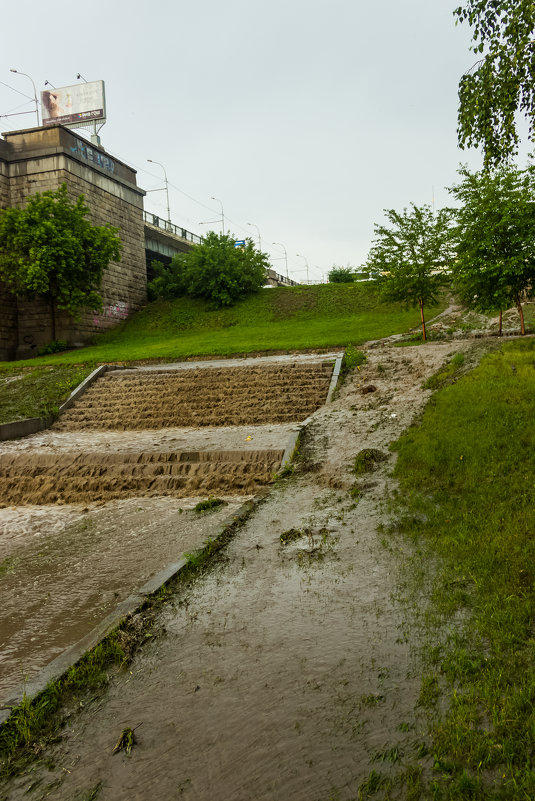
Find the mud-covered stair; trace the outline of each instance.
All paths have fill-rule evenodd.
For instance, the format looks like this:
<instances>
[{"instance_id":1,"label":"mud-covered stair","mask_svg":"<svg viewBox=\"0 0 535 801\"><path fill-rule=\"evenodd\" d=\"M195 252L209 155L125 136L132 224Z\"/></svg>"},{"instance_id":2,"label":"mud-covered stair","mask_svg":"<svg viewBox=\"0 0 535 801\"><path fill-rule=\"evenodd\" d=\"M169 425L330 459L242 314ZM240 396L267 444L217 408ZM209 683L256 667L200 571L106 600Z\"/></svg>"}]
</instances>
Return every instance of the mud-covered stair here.
<instances>
[{"instance_id":1,"label":"mud-covered stair","mask_svg":"<svg viewBox=\"0 0 535 801\"><path fill-rule=\"evenodd\" d=\"M137 497L171 496L178 497L204 496L214 494L251 495L270 482L280 466L283 450L239 451L108 453L15 454L0 454L0 506L92 502Z\"/></svg>"},{"instance_id":2,"label":"mud-covered stair","mask_svg":"<svg viewBox=\"0 0 535 801\"><path fill-rule=\"evenodd\" d=\"M99 378L71 408L64 413L54 425L54 430L67 431L103 429L112 430L136 430L175 427L211 427L291 423L305 419L324 403L328 392L333 366L332 362L308 364L291 364L256 367L180 369L175 370L110 372Z\"/></svg>"}]
</instances>

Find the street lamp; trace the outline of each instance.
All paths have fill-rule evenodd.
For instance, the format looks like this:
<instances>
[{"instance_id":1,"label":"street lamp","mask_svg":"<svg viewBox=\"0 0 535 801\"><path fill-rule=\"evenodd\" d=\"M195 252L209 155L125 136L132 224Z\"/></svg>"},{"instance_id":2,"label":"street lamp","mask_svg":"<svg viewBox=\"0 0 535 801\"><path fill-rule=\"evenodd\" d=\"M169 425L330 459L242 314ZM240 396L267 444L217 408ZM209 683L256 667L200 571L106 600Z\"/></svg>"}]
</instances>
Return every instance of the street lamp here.
<instances>
[{"instance_id":1,"label":"street lamp","mask_svg":"<svg viewBox=\"0 0 535 801\"><path fill-rule=\"evenodd\" d=\"M249 222L246 224L248 225L256 228L258 236L258 245L260 252L261 250L261 237L259 228L256 224Z\"/></svg>"},{"instance_id":2,"label":"street lamp","mask_svg":"<svg viewBox=\"0 0 535 801\"><path fill-rule=\"evenodd\" d=\"M225 222L223 204L221 200L213 196L210 198L219 202L221 207L221 217L222 233L224 236L225 232Z\"/></svg>"},{"instance_id":3,"label":"street lamp","mask_svg":"<svg viewBox=\"0 0 535 801\"><path fill-rule=\"evenodd\" d=\"M168 181L166 171L164 166L159 162L155 161L151 159L147 159L148 162L156 164L161 167L164 173L165 187L166 194L167 200L167 221L170 228L171 225L171 220L169 199L168 186ZM157 189L152 191L158 191Z\"/></svg>"},{"instance_id":4,"label":"street lamp","mask_svg":"<svg viewBox=\"0 0 535 801\"><path fill-rule=\"evenodd\" d=\"M297 257L303 258L306 264L307 286L309 283L309 267L308 262L306 258L300 254L296 254Z\"/></svg>"},{"instance_id":5,"label":"street lamp","mask_svg":"<svg viewBox=\"0 0 535 801\"><path fill-rule=\"evenodd\" d=\"M32 78L27 74L19 71L15 69L11 68L10 71L12 72L29 78L32 83L34 94L35 110L37 121L37 127L40 127L40 123L38 105L37 94L35 84Z\"/></svg>"},{"instance_id":6,"label":"street lamp","mask_svg":"<svg viewBox=\"0 0 535 801\"><path fill-rule=\"evenodd\" d=\"M286 270L286 277L289 278L288 271L288 266L287 253L286 249L284 245L280 243L272 242L273 245L276 245L281 247L284 251L285 262Z\"/></svg>"}]
</instances>

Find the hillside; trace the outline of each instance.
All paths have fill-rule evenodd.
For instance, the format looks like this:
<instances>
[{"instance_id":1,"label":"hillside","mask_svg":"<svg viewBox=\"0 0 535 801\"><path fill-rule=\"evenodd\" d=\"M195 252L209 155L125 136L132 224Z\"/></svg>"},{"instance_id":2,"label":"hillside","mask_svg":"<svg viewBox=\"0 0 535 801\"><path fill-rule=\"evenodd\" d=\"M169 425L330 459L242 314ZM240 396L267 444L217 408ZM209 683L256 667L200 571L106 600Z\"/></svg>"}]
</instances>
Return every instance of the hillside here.
<instances>
[{"instance_id":1,"label":"hillside","mask_svg":"<svg viewBox=\"0 0 535 801\"><path fill-rule=\"evenodd\" d=\"M404 310L400 304L382 303L372 283L332 284L265 289L230 308L212 309L204 300L181 298L171 302L155 301L115 329L97 337L94 346L71 352L32 360L32 364L71 363L157 359L180 359L202 355L226 356L231 354L283 350L298 350L344 346L407 331L419 323L418 309ZM429 319L444 309L445 302L426 311Z\"/></svg>"}]
</instances>

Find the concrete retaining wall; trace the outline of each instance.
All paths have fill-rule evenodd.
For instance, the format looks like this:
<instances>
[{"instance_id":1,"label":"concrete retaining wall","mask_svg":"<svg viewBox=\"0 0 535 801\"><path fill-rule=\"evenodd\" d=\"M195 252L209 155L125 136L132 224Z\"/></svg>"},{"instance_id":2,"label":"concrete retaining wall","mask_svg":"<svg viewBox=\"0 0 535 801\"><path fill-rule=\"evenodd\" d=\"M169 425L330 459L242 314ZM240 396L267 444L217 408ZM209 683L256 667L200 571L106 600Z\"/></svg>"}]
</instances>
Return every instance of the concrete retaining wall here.
<instances>
[{"instance_id":1,"label":"concrete retaining wall","mask_svg":"<svg viewBox=\"0 0 535 801\"><path fill-rule=\"evenodd\" d=\"M123 250L120 262L110 264L104 275L101 289L104 307L102 312L86 311L78 323L64 313L57 313L56 338L65 340L71 345L84 344L95 333L115 325L146 302L146 273L143 210L144 191L137 187L134 170L61 125L7 133L0 142L0 208L23 205L31 194L56 189L64 182L73 201L82 193L89 208L88 220L97 225L110 224L119 229ZM0 313L4 308L15 309L17 314L0 315L0 359L19 358L30 356L52 339L52 323L49 305L38 299L34 301L16 301L0 287Z\"/></svg>"}]
</instances>

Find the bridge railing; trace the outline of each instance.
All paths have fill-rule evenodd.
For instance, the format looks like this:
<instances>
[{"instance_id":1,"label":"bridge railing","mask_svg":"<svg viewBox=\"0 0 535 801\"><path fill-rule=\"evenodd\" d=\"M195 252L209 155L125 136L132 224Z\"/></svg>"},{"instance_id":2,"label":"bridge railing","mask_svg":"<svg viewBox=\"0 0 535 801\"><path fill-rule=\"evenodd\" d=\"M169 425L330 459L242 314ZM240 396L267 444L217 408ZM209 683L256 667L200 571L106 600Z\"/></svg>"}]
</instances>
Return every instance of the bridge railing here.
<instances>
[{"instance_id":1,"label":"bridge railing","mask_svg":"<svg viewBox=\"0 0 535 801\"><path fill-rule=\"evenodd\" d=\"M163 219L156 215L146 211L143 212L144 221L149 224L171 233L194 244L200 244L203 238L189 231Z\"/></svg>"}]
</instances>

